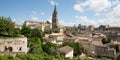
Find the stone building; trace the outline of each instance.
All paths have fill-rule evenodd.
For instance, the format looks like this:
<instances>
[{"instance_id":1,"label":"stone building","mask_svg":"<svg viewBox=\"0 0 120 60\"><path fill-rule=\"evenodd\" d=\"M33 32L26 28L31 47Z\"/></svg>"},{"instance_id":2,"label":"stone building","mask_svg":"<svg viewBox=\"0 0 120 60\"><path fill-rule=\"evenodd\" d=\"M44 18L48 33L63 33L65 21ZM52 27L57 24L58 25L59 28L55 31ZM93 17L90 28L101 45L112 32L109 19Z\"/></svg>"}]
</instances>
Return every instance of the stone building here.
<instances>
[{"instance_id":1,"label":"stone building","mask_svg":"<svg viewBox=\"0 0 120 60\"><path fill-rule=\"evenodd\" d=\"M3 54L7 52L12 53L27 53L28 52L27 43L27 38L25 37L20 37L18 38L0 38L0 54Z\"/></svg>"},{"instance_id":2,"label":"stone building","mask_svg":"<svg viewBox=\"0 0 120 60\"><path fill-rule=\"evenodd\" d=\"M55 5L53 14L52 15L52 32L57 33L59 32L59 26L58 19L58 15L56 7L56 5Z\"/></svg>"},{"instance_id":3,"label":"stone building","mask_svg":"<svg viewBox=\"0 0 120 60\"><path fill-rule=\"evenodd\" d=\"M55 44L62 44L63 43L64 35L63 33L53 33L49 35L48 36L43 38L45 41L48 41Z\"/></svg>"},{"instance_id":4,"label":"stone building","mask_svg":"<svg viewBox=\"0 0 120 60\"><path fill-rule=\"evenodd\" d=\"M90 55L90 56L97 57L111 57L115 59L119 56L120 56L120 43L116 42L116 41L106 44L104 44L100 41L94 41L90 42L88 44L84 45L83 46L85 54L86 53Z\"/></svg>"},{"instance_id":5,"label":"stone building","mask_svg":"<svg viewBox=\"0 0 120 60\"><path fill-rule=\"evenodd\" d=\"M43 31L51 29L51 23L49 21L43 22L30 21L26 21L23 23L27 25L25 26L28 26L32 28L41 28L42 32Z\"/></svg>"},{"instance_id":6,"label":"stone building","mask_svg":"<svg viewBox=\"0 0 120 60\"><path fill-rule=\"evenodd\" d=\"M61 54L62 55L66 57L73 58L73 53L74 51L72 47L68 46L65 46L59 49L59 50Z\"/></svg>"},{"instance_id":7,"label":"stone building","mask_svg":"<svg viewBox=\"0 0 120 60\"><path fill-rule=\"evenodd\" d=\"M22 29L22 25L15 24L15 28L17 28Z\"/></svg>"},{"instance_id":8,"label":"stone building","mask_svg":"<svg viewBox=\"0 0 120 60\"><path fill-rule=\"evenodd\" d=\"M106 45L103 45L102 42L98 41L94 41L88 46L92 48L88 49L90 50L89 53L94 56L103 57L104 56L109 57L113 57L114 58L116 54L116 50L113 48Z\"/></svg>"}]
</instances>

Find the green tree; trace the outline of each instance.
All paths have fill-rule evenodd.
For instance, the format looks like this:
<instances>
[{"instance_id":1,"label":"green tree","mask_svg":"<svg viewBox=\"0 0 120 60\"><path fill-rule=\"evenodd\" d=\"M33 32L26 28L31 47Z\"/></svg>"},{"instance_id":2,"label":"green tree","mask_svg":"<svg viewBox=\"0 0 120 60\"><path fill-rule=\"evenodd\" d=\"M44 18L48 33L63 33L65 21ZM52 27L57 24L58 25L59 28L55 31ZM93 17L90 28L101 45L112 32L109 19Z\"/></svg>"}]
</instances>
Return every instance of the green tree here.
<instances>
[{"instance_id":1,"label":"green tree","mask_svg":"<svg viewBox=\"0 0 120 60\"><path fill-rule=\"evenodd\" d=\"M11 31L11 35L10 33L11 37L18 37L22 34L21 33L19 28L15 28L13 29L15 30Z\"/></svg>"},{"instance_id":2,"label":"green tree","mask_svg":"<svg viewBox=\"0 0 120 60\"><path fill-rule=\"evenodd\" d=\"M7 35L11 34L11 33L13 30L15 25L14 24L11 19L12 18L7 17L9 18L0 17L0 35Z\"/></svg>"},{"instance_id":3,"label":"green tree","mask_svg":"<svg viewBox=\"0 0 120 60\"><path fill-rule=\"evenodd\" d=\"M21 35L22 34L27 37L31 37L31 30L33 30L29 27L25 25L27 24L23 24L21 31Z\"/></svg>"},{"instance_id":4,"label":"green tree","mask_svg":"<svg viewBox=\"0 0 120 60\"><path fill-rule=\"evenodd\" d=\"M77 31L73 31L72 34L76 36L78 33Z\"/></svg>"},{"instance_id":5,"label":"green tree","mask_svg":"<svg viewBox=\"0 0 120 60\"><path fill-rule=\"evenodd\" d=\"M55 55L53 56L58 55L61 53L59 53L57 45L50 42L46 42L45 46L44 44L43 47L43 51L50 55Z\"/></svg>"},{"instance_id":6,"label":"green tree","mask_svg":"<svg viewBox=\"0 0 120 60\"><path fill-rule=\"evenodd\" d=\"M10 17L6 18L4 17L0 17L0 36L3 37L16 37L20 36L20 30L15 28L15 23L13 22L12 21Z\"/></svg>"},{"instance_id":7,"label":"green tree","mask_svg":"<svg viewBox=\"0 0 120 60\"><path fill-rule=\"evenodd\" d=\"M107 38L103 38L102 41L103 44L110 43L112 41L110 39L106 37Z\"/></svg>"},{"instance_id":8,"label":"green tree","mask_svg":"<svg viewBox=\"0 0 120 60\"><path fill-rule=\"evenodd\" d=\"M31 33L31 37L37 37L42 39L43 35L43 34L42 30L38 28L33 28L35 29L32 29Z\"/></svg>"},{"instance_id":9,"label":"green tree","mask_svg":"<svg viewBox=\"0 0 120 60\"><path fill-rule=\"evenodd\" d=\"M42 40L41 42L40 38L36 38L38 37L34 38L28 38L28 46L30 49L30 51L28 52L35 54L41 54L43 52L42 47Z\"/></svg>"}]
</instances>

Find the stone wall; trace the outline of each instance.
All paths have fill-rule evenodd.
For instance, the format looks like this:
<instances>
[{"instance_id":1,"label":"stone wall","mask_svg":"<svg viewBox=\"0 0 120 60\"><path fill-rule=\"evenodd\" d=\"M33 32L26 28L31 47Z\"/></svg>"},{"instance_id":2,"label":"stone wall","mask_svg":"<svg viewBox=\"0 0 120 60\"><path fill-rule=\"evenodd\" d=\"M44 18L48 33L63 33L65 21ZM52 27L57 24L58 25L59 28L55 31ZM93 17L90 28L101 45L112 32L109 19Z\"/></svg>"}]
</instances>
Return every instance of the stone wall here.
<instances>
[{"instance_id":1,"label":"stone wall","mask_svg":"<svg viewBox=\"0 0 120 60\"><path fill-rule=\"evenodd\" d=\"M27 53L28 49L27 51L28 47L27 49L27 38L25 37L22 37L18 38L0 38L0 53L10 52L17 53Z\"/></svg>"}]
</instances>

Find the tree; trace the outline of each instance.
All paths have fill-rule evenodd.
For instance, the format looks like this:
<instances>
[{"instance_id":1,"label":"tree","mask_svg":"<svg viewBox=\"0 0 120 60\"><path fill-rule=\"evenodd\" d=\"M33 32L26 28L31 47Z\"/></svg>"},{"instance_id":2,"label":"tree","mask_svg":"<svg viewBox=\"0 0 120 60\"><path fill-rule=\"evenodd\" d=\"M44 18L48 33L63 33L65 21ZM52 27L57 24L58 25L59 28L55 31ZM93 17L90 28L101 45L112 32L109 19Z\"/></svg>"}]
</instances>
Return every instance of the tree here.
<instances>
[{"instance_id":1,"label":"tree","mask_svg":"<svg viewBox=\"0 0 120 60\"><path fill-rule=\"evenodd\" d=\"M42 39L43 35L43 34L42 30L38 28L35 28L31 30L31 37L37 37Z\"/></svg>"},{"instance_id":2,"label":"tree","mask_svg":"<svg viewBox=\"0 0 120 60\"><path fill-rule=\"evenodd\" d=\"M50 42L46 42L45 46L44 44L43 47L43 51L50 55L54 55L52 56L59 55L60 54L56 45L57 44L54 44Z\"/></svg>"},{"instance_id":3,"label":"tree","mask_svg":"<svg viewBox=\"0 0 120 60\"><path fill-rule=\"evenodd\" d=\"M0 36L3 37L16 37L20 36L20 30L15 28L15 23L13 22L12 21L10 17L6 18L4 17L0 17Z\"/></svg>"},{"instance_id":4,"label":"tree","mask_svg":"<svg viewBox=\"0 0 120 60\"><path fill-rule=\"evenodd\" d=\"M22 34L27 37L31 37L31 30L33 30L29 27L25 25L27 24L23 24L23 26L21 30L21 34Z\"/></svg>"},{"instance_id":5,"label":"tree","mask_svg":"<svg viewBox=\"0 0 120 60\"><path fill-rule=\"evenodd\" d=\"M42 40L41 42L40 38L36 38L38 37L34 38L28 38L28 47L30 47L30 51L28 52L35 54L41 54L43 52L42 47Z\"/></svg>"},{"instance_id":6,"label":"tree","mask_svg":"<svg viewBox=\"0 0 120 60\"><path fill-rule=\"evenodd\" d=\"M76 36L78 33L77 31L73 31L72 34Z\"/></svg>"},{"instance_id":7,"label":"tree","mask_svg":"<svg viewBox=\"0 0 120 60\"><path fill-rule=\"evenodd\" d=\"M0 35L7 35L11 34L11 33L13 30L15 25L14 24L11 20L11 18L7 17L9 18L0 17Z\"/></svg>"},{"instance_id":8,"label":"tree","mask_svg":"<svg viewBox=\"0 0 120 60\"><path fill-rule=\"evenodd\" d=\"M106 37L107 38L103 38L102 41L103 44L110 43L112 41L110 39Z\"/></svg>"},{"instance_id":9,"label":"tree","mask_svg":"<svg viewBox=\"0 0 120 60\"><path fill-rule=\"evenodd\" d=\"M12 30L10 34L11 36L12 37L18 37L22 34L21 33L19 28L14 28L13 32Z\"/></svg>"}]
</instances>

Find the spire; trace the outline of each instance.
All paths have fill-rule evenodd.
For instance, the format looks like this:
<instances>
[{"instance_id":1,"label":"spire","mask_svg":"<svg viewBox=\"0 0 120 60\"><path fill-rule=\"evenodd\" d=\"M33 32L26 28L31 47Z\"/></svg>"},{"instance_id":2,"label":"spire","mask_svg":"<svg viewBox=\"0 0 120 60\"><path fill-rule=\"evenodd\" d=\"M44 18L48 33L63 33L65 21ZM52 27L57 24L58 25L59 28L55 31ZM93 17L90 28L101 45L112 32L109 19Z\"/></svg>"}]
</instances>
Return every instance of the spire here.
<instances>
[{"instance_id":1,"label":"spire","mask_svg":"<svg viewBox=\"0 0 120 60\"><path fill-rule=\"evenodd\" d=\"M53 15L54 14L57 14L57 9L55 4L54 11Z\"/></svg>"}]
</instances>

